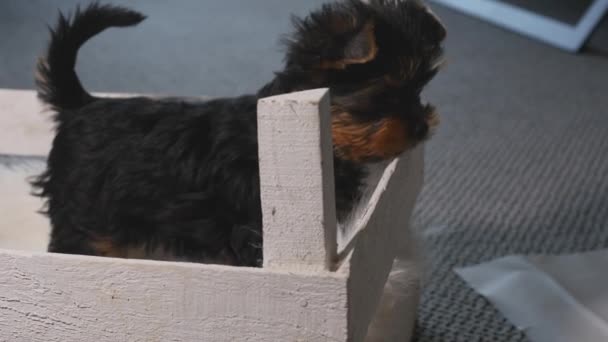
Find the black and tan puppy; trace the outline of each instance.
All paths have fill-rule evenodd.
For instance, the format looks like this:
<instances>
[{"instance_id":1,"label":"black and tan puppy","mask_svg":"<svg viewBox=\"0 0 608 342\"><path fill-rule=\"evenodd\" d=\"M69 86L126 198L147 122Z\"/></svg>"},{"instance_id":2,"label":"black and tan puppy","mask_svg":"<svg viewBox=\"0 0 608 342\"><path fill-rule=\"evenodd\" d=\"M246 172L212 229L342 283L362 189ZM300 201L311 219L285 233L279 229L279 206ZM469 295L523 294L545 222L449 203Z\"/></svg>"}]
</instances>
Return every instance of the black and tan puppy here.
<instances>
[{"instance_id":1,"label":"black and tan puppy","mask_svg":"<svg viewBox=\"0 0 608 342\"><path fill-rule=\"evenodd\" d=\"M262 258L261 216L257 140L256 104L259 98L302 90L328 87L331 92L337 207L340 220L344 219L358 198L367 165L394 157L425 139L437 119L432 107L421 103L420 92L437 71L442 52L440 45L446 32L434 15L416 1L373 0L368 3L349 1L326 5L306 18L295 20L295 31L286 42L287 51L284 69L254 95L200 102L175 99L155 99L145 98L111 99L94 97L83 88L74 70L77 52L81 45L106 28L135 25L145 18L140 13L119 7L94 4L70 17L61 16L52 34L47 54L39 61L37 82L41 99L56 111L56 133L46 172L34 183L42 197L46 197L52 230L49 252L179 260L249 266L260 266Z\"/></svg>"}]
</instances>

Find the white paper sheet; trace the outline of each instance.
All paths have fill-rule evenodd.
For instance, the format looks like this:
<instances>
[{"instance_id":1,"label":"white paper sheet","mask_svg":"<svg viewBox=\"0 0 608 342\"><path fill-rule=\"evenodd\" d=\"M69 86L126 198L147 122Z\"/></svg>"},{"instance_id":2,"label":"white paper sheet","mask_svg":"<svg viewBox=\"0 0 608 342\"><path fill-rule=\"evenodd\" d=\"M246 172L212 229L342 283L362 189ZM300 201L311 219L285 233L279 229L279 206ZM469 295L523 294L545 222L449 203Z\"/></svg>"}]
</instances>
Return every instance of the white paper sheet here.
<instances>
[{"instance_id":1,"label":"white paper sheet","mask_svg":"<svg viewBox=\"0 0 608 342\"><path fill-rule=\"evenodd\" d=\"M491 301L503 315L526 334L534 342L608 342L608 249L591 252L558 256L509 256L475 266L455 269L456 273L462 278L476 291Z\"/></svg>"}]
</instances>

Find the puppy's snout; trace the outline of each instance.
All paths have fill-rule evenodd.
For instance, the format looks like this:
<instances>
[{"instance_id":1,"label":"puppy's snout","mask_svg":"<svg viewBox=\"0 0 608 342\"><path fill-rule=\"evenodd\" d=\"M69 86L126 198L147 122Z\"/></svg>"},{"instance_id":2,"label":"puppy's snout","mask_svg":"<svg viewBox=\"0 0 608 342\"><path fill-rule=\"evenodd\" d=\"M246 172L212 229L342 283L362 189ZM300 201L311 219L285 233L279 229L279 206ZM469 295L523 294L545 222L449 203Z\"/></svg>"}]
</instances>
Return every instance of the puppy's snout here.
<instances>
[{"instance_id":1,"label":"puppy's snout","mask_svg":"<svg viewBox=\"0 0 608 342\"><path fill-rule=\"evenodd\" d=\"M429 130L429 126L426 122L422 121L414 124L412 133L414 137L414 139L418 140L422 140L426 138L428 134Z\"/></svg>"},{"instance_id":2,"label":"puppy's snout","mask_svg":"<svg viewBox=\"0 0 608 342\"><path fill-rule=\"evenodd\" d=\"M433 12L429 6L426 6L426 10L433 20L434 20L436 33L438 37L438 39L442 41L446 38L447 34L447 30L446 28L439 17Z\"/></svg>"},{"instance_id":3,"label":"puppy's snout","mask_svg":"<svg viewBox=\"0 0 608 342\"><path fill-rule=\"evenodd\" d=\"M424 4L420 4L420 9L427 13L422 23L426 32L432 37L431 39L436 42L441 42L446 38L447 34L447 29L443 24L441 20L432 10L429 6Z\"/></svg>"}]
</instances>

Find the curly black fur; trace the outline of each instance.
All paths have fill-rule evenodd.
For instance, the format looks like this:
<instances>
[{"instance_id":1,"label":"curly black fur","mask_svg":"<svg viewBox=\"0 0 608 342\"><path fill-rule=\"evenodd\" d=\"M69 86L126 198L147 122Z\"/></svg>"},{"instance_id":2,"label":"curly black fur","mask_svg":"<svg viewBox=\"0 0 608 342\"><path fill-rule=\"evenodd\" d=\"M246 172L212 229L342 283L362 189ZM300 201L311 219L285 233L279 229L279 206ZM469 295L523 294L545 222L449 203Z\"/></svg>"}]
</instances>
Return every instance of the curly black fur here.
<instances>
[{"instance_id":1,"label":"curly black fur","mask_svg":"<svg viewBox=\"0 0 608 342\"><path fill-rule=\"evenodd\" d=\"M432 108L420 103L419 92L435 73L445 30L417 1L374 0L369 5L356 0L326 5L306 18L295 20L296 32L288 39L285 68L254 95L198 102L181 99L153 99L141 97L122 99L97 98L85 91L74 71L77 51L89 38L109 27L134 25L145 19L142 14L120 7L94 4L81 11L77 10L72 18L61 15L54 30L46 56L39 61L37 82L40 98L56 110L56 133L46 172L33 184L47 200L47 211L53 228L49 248L50 252L127 257L164 258L259 267L262 260L261 214L257 146L256 106L258 98L307 89L326 87L332 90L332 113L341 116L339 127L345 132L334 131L337 208L340 221L346 216L358 198L366 163L390 157L382 146L395 145L384 133L392 127L377 128L383 119L392 118L404 123L399 153L427 137ZM338 133L348 141L369 141L377 150L336 143Z\"/></svg>"}]
</instances>

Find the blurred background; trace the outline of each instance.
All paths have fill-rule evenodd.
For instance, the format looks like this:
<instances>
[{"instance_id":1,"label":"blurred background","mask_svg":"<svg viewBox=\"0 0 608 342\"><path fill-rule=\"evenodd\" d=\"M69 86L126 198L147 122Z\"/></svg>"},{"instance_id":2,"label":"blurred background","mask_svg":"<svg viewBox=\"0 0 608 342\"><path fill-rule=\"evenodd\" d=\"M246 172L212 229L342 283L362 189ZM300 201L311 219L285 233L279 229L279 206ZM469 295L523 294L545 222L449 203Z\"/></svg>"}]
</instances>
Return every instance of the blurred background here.
<instances>
[{"instance_id":1,"label":"blurred background","mask_svg":"<svg viewBox=\"0 0 608 342\"><path fill-rule=\"evenodd\" d=\"M604 20L580 54L572 54L440 6L430 4L449 30L446 45L447 66L424 92L424 97L438 107L443 119L440 129L427 146L426 184L416 211L416 225L426 258L427 284L421 305L417 331L417 341L526 341L524 335L507 322L488 302L468 288L452 271L453 267L467 265L514 253L566 253L608 247L608 18ZM280 35L290 31L289 14L303 15L325 1L317 0L176 0L115 0L111 3L127 5L148 15L148 19L135 28L109 30L86 44L79 55L78 72L86 88L93 91L188 95L231 96L254 91L272 78L272 72L281 68L282 55L278 42ZM48 37L46 25L56 22L57 9L68 10L88 1L65 0L1 0L0 5L0 88L32 89L35 58L44 50ZM503 0L571 23L576 22L590 1L535 1Z\"/></svg>"}]
</instances>

